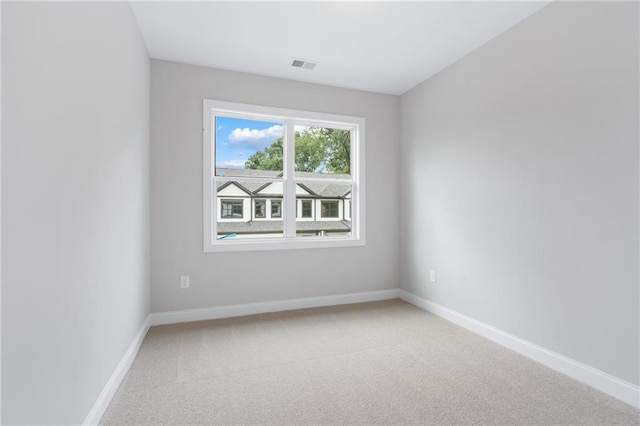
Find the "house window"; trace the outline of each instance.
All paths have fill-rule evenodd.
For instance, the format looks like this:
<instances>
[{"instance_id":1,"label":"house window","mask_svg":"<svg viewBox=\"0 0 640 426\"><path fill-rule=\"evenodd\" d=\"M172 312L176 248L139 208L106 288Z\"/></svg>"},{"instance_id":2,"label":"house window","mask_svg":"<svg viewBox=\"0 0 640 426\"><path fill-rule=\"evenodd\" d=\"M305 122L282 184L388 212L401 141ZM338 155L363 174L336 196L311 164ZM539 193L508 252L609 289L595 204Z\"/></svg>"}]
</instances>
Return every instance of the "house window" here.
<instances>
[{"instance_id":1,"label":"house window","mask_svg":"<svg viewBox=\"0 0 640 426\"><path fill-rule=\"evenodd\" d=\"M205 252L351 246L364 245L364 118L205 100L203 113L204 135L203 214L204 248ZM341 210L347 197L353 206L353 214L348 218L342 218ZM244 219L243 208L245 204L249 210L253 205L253 219L279 219L273 220L253 221L250 214Z\"/></svg>"},{"instance_id":2,"label":"house window","mask_svg":"<svg viewBox=\"0 0 640 426\"><path fill-rule=\"evenodd\" d=\"M271 203L271 217L274 218L281 218L282 216L282 209L281 211L282 204L281 200L272 200Z\"/></svg>"},{"instance_id":3,"label":"house window","mask_svg":"<svg viewBox=\"0 0 640 426\"><path fill-rule=\"evenodd\" d=\"M262 199L255 201L255 218L265 218L266 216L266 200Z\"/></svg>"},{"instance_id":4,"label":"house window","mask_svg":"<svg viewBox=\"0 0 640 426\"><path fill-rule=\"evenodd\" d=\"M339 218L339 201L321 201L321 218Z\"/></svg>"},{"instance_id":5,"label":"house window","mask_svg":"<svg viewBox=\"0 0 640 426\"><path fill-rule=\"evenodd\" d=\"M311 200L302 200L301 203L301 209L302 209L301 213L301 217L304 218L312 218L313 216L313 201Z\"/></svg>"},{"instance_id":6,"label":"house window","mask_svg":"<svg viewBox=\"0 0 640 426\"><path fill-rule=\"evenodd\" d=\"M243 200L221 200L221 218L243 218Z\"/></svg>"}]
</instances>

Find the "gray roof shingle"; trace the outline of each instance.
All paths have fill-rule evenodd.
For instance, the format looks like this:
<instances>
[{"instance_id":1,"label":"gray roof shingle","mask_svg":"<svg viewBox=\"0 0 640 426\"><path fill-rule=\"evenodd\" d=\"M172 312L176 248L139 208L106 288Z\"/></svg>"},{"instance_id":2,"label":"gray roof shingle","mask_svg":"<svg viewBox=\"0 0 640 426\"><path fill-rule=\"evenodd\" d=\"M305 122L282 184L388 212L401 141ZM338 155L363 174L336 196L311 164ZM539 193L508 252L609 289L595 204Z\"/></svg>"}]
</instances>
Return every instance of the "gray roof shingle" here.
<instances>
[{"instance_id":1,"label":"gray roof shingle","mask_svg":"<svg viewBox=\"0 0 640 426\"><path fill-rule=\"evenodd\" d=\"M256 196L258 191L264 187L268 182L269 178L282 177L282 172L277 171L242 169L223 169L219 168L215 170L219 176L223 172L225 177L238 177L234 182L254 196ZM311 181L300 183L299 185L310 192L312 196L327 198L344 198L351 190L351 185L347 183L338 183ZM349 179L351 175L343 174L327 174L304 172L295 172L297 178L319 178L328 180L337 179ZM217 181L217 191L230 184L230 181ZM242 177L264 177L265 180L242 179ZM298 196L299 198L304 196Z\"/></svg>"}]
</instances>

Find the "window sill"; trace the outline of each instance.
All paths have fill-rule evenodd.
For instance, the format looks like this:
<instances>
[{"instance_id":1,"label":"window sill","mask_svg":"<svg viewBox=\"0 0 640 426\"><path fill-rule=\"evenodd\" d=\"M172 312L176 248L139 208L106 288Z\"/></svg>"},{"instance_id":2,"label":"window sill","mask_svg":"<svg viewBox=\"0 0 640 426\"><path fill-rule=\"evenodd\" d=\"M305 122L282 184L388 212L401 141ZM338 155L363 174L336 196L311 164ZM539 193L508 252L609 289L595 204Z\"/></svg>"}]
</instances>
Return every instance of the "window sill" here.
<instances>
[{"instance_id":1,"label":"window sill","mask_svg":"<svg viewBox=\"0 0 640 426\"><path fill-rule=\"evenodd\" d=\"M363 238L347 237L341 238L321 237L317 238L311 237L302 237L294 239L289 239L279 238L275 239L247 240L238 240L234 241L230 240L208 244L204 248L204 253L229 252L256 251L287 250L310 249L348 247L364 246L365 242Z\"/></svg>"}]
</instances>

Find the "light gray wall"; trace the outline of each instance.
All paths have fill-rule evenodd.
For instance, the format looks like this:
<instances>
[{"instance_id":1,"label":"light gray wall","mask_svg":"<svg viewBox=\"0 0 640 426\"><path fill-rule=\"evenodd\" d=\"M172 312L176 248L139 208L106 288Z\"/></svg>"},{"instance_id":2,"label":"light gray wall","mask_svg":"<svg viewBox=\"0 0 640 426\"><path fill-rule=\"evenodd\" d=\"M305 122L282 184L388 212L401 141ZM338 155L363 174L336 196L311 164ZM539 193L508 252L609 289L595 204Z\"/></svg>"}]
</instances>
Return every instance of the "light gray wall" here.
<instances>
[{"instance_id":1,"label":"light gray wall","mask_svg":"<svg viewBox=\"0 0 640 426\"><path fill-rule=\"evenodd\" d=\"M2 248L2 424L78 424L83 421L149 313L149 58L127 2L83 3L3 3L2 24Z\"/></svg>"},{"instance_id":2,"label":"light gray wall","mask_svg":"<svg viewBox=\"0 0 640 426\"><path fill-rule=\"evenodd\" d=\"M151 310L156 312L388 289L398 287L398 218L399 97L336 88L156 60L151 61L151 242ZM202 212L202 98L366 117L366 202L367 246L350 248L233 253L203 253ZM191 275L191 288L187 290L179 288L179 275Z\"/></svg>"},{"instance_id":3,"label":"light gray wall","mask_svg":"<svg viewBox=\"0 0 640 426\"><path fill-rule=\"evenodd\" d=\"M637 385L639 381L639 240L638 3L558 2L547 7L404 95L401 101L403 187L402 196L402 286L406 290ZM428 270L438 271L438 283L428 283Z\"/></svg>"},{"instance_id":4,"label":"light gray wall","mask_svg":"<svg viewBox=\"0 0 640 426\"><path fill-rule=\"evenodd\" d=\"M0 425L2 422L2 373L1 375L2 369L1 367L2 363L2 341L1 337L2 323L1 294L2 296L2 263L1 240L2 242L1 223L0 226ZM2 78L2 56L1 52L2 40L2 2L0 2L0 101L2 97L2 86L1 82ZM0 104L0 224L1 222L2 201L1 192L1 174L2 166L1 158L2 136L2 126L1 101Z\"/></svg>"}]
</instances>

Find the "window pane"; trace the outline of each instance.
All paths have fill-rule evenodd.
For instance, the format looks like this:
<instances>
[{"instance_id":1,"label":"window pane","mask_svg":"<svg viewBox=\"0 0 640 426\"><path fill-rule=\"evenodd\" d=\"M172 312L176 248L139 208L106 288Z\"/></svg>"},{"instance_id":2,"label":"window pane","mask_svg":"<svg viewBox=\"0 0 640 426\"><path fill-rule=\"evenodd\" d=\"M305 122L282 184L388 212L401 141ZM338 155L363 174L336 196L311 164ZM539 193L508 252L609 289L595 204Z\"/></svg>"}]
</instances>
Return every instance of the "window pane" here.
<instances>
[{"instance_id":1,"label":"window pane","mask_svg":"<svg viewBox=\"0 0 640 426\"><path fill-rule=\"evenodd\" d=\"M351 199L352 185L345 183L320 182L319 181L297 181L297 198L296 233L298 237L338 237L351 235Z\"/></svg>"},{"instance_id":2,"label":"window pane","mask_svg":"<svg viewBox=\"0 0 640 426\"><path fill-rule=\"evenodd\" d=\"M296 177L327 177L331 176L349 178L351 173L350 167L351 159L351 134L349 130L336 129L325 127L316 127L295 125L295 155L294 164Z\"/></svg>"},{"instance_id":3,"label":"window pane","mask_svg":"<svg viewBox=\"0 0 640 426\"><path fill-rule=\"evenodd\" d=\"M216 181L218 206L219 212L216 223L217 234L215 239L222 240L232 240L244 238L264 238L283 237L283 224L281 210L282 203L283 185L282 181L257 179L221 179ZM276 209L280 215L274 215Z\"/></svg>"},{"instance_id":4,"label":"window pane","mask_svg":"<svg viewBox=\"0 0 640 426\"><path fill-rule=\"evenodd\" d=\"M219 116L215 116L215 158L216 176L252 176L277 177L282 175L283 165L283 131L284 127L282 123Z\"/></svg>"}]
</instances>

